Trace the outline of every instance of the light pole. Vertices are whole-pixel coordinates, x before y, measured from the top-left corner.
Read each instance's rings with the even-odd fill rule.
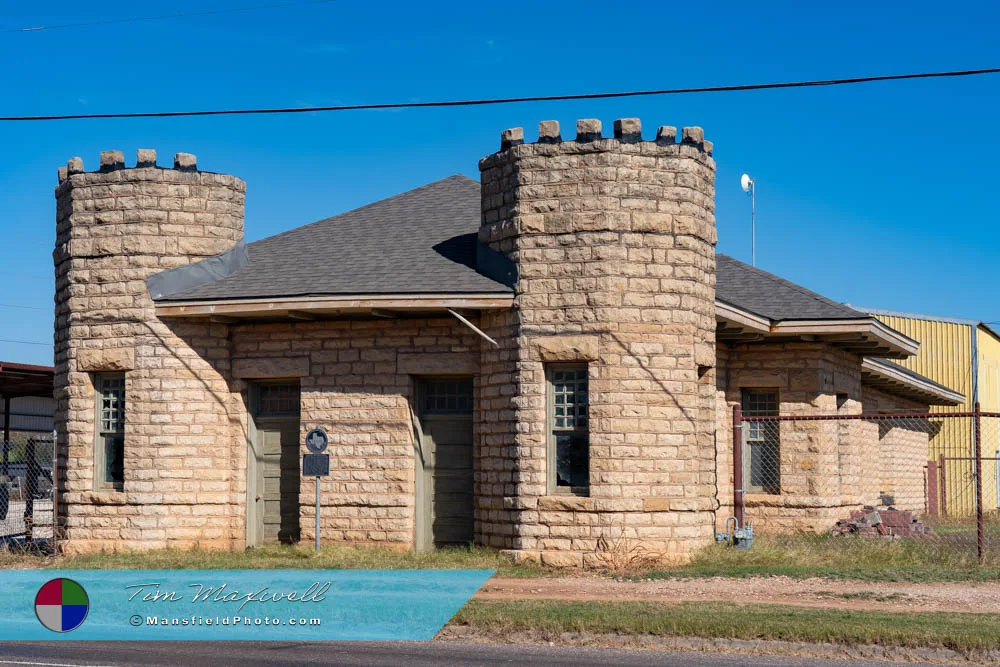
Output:
[[[752,266],[756,266],[755,257],[755,183],[755,179],[751,178],[748,174],[744,173],[741,177],[741,186],[744,192],[748,193],[751,198],[751,229],[752,257]]]

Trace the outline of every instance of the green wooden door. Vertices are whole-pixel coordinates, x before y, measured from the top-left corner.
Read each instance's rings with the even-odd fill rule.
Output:
[[[423,381],[418,393],[421,410],[419,416],[417,458],[417,550],[427,550],[443,546],[467,544],[473,541],[474,531],[472,380],[464,379],[430,379]]]
[[[299,422],[284,421],[275,423],[260,422],[257,429],[262,452],[262,464],[259,468],[261,477],[259,484],[262,506],[262,525],[261,540],[265,543],[290,543],[300,541],[299,508],[300,477],[299,460]]]
[[[295,542],[300,539],[299,510],[300,477],[299,416],[300,402],[298,381],[285,380],[253,382],[248,391],[248,404],[251,414],[249,426],[247,471],[247,546]]]

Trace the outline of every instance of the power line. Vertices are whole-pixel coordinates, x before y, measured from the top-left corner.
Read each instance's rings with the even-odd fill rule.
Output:
[[[4,339],[0,338],[0,343],[24,344],[29,345],[40,345],[49,346],[54,343],[48,342],[43,342],[29,341],[9,339]]]
[[[239,13],[270,9],[286,8],[301,5],[329,4],[338,0],[307,0],[300,2],[290,2],[275,4],[201,11],[197,12],[180,13],[152,16],[102,20],[85,22],[21,28],[12,28],[0,30],[0,33],[24,33],[63,29],[116,24],[163,20],[233,13]]]
[[[954,77],[962,77],[1000,73],[1000,68],[917,73],[790,82],[666,89],[600,93],[463,100],[302,107],[185,111],[129,113],[79,114],[36,116],[12,116],[0,117],[0,121],[50,121],[92,119],[149,118],[207,116],[277,114],[417,108],[477,106],[519,103],[621,98],[630,97],[749,91],[846,85],[875,82]]]
[[[31,310],[48,310],[50,309],[40,307],[23,305],[10,304],[6,304],[0,303],[0,308],[26,309]]]
[[[19,277],[38,278],[52,279],[54,277],[50,274],[45,274],[27,273],[12,271],[0,270],[0,275],[7,275]]]

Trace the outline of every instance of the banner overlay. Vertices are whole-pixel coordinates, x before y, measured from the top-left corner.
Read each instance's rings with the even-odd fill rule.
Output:
[[[0,573],[0,640],[310,640],[430,640],[493,574],[492,570],[6,570]]]

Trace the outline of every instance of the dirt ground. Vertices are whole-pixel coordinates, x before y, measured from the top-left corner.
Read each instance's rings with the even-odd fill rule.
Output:
[[[904,583],[849,581],[821,579],[794,579],[783,577],[681,579],[649,580],[633,582],[594,577],[532,578],[504,578],[493,577],[476,594],[475,599],[492,600],[549,599],[576,600],[637,600],[670,602],[693,601],[725,601],[737,603],[757,603],[896,612],[941,611],[982,613],[1000,613],[1000,583]]]

